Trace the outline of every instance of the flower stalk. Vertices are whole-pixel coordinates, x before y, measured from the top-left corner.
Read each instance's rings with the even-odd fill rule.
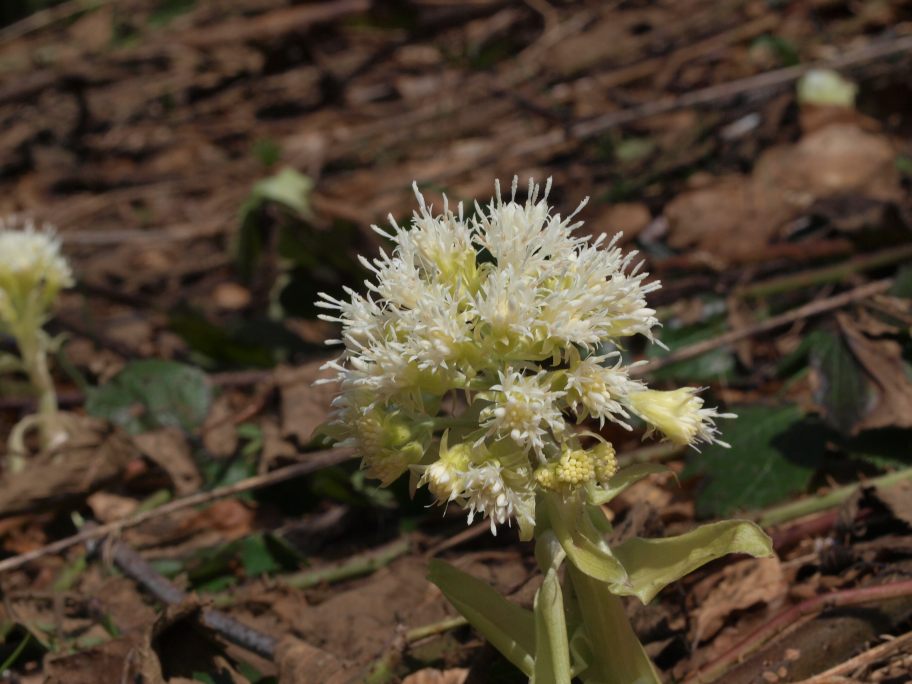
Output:
[[[662,588],[710,560],[732,553],[771,554],[769,539],[754,523],[728,520],[665,539],[631,539],[612,548],[606,540],[610,527],[601,507],[630,485],[664,467],[646,462],[619,470],[614,446],[599,434],[576,427],[585,421],[612,422],[630,431],[637,422],[677,446],[720,443],[716,419],[735,417],[705,406],[696,389],[653,390],[633,377],[620,354],[624,338],[639,334],[651,340],[657,321],[645,295],[659,287],[611,240],[574,236],[580,223],[553,213],[547,202],[550,183],[542,190],[530,181],[527,201],[519,203],[515,179],[509,200],[497,188],[494,200],[467,219],[461,206],[435,214],[416,189],[419,207],[408,228],[374,229],[393,242],[393,252],[362,263],[375,274],[365,296],[348,289],[344,300],[321,294],[325,319],[341,324],[341,356],[328,364],[342,386],[326,434],[361,452],[363,469],[386,485],[408,472],[414,489],[425,485],[438,502],[465,507],[470,524],[476,515],[487,517],[495,535],[499,526],[517,524],[521,540],[536,540],[536,554],[544,579],[531,612],[514,605],[477,580],[437,561],[431,565],[431,578],[469,622],[536,684],[568,684],[573,676],[593,684],[647,684],[660,680],[627,620],[619,595],[650,601]]]
[[[47,358],[55,343],[43,329],[60,289],[73,285],[72,271],[60,252],[60,244],[49,227],[38,231],[33,224],[14,217],[0,221],[0,331],[14,338],[19,357],[7,356],[1,359],[3,368],[23,372],[28,378],[38,400],[38,412],[21,420],[11,431],[7,445],[7,469],[15,473],[25,468],[26,434],[33,429],[38,431],[42,449],[49,450],[58,447],[66,438],[66,432],[61,423],[55,389]]]

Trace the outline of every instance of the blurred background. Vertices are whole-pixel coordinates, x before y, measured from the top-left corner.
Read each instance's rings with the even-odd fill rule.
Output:
[[[63,295],[50,331],[67,335],[54,366],[62,406],[118,425],[132,444],[103,472],[50,467],[26,502],[0,480],[0,546],[8,559],[79,531],[85,521],[104,523],[296,464],[322,453],[311,431],[326,418],[332,388],[313,389],[333,326],[316,319],[315,294],[360,287],[366,273],[356,258],[382,246],[370,225],[409,220],[414,180],[433,205],[488,200],[495,180],[554,178],[550,203],[566,214],[587,196],[584,232],[622,236],[664,287],[652,296],[670,352],[644,342],[626,351],[655,386],[705,385],[707,400],[740,413],[721,427],[732,448],[686,452],[605,428],[626,460],[663,460],[676,472],[616,501],[615,516],[642,533],[682,530],[697,520],[741,513],[773,526],[822,510],[824,531],[794,535],[782,549],[802,562],[709,567],[634,623],[669,676],[684,679],[791,601],[909,565],[909,557],[876,556],[908,531],[912,515],[883,499],[859,504],[854,483],[904,474],[912,463],[912,200],[912,1],[700,0],[573,2],[558,0],[340,0],[308,3],[285,0],[5,0],[0,7],[0,215],[19,213],[56,226],[79,283]],[[155,519],[122,537],[161,573],[275,637],[290,634],[360,672],[388,663],[388,682],[510,681],[503,661],[458,623],[391,651],[395,630],[441,624],[453,614],[424,581],[425,556],[454,553],[475,573],[527,603],[535,591],[534,562],[509,529],[495,540],[466,525],[458,511],[429,510],[426,492],[411,500],[405,481],[381,491],[349,462]],[[142,588],[75,546],[5,575],[0,655],[11,681],[117,681],[129,649],[146,648],[162,666],[164,681],[305,681],[316,666],[300,654],[273,661],[201,635],[186,619],[154,622],[160,608]],[[852,511],[889,511],[881,524],[837,538],[849,557],[832,565],[814,555],[813,534],[827,534],[852,495]],[[0,375],[0,434],[5,435],[33,402],[21,377]],[[349,567],[338,576],[313,574],[323,568]],[[731,586],[763,588],[746,596]]]

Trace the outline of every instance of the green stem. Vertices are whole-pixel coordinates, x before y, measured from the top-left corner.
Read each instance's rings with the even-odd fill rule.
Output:
[[[757,523],[764,527],[770,527],[831,508],[840,504],[849,498],[858,488],[860,484],[851,484],[836,489],[822,496],[807,498],[792,502],[768,509],[756,518]],[[907,468],[866,481],[864,486],[886,487],[912,477],[912,468]]]
[[[584,574],[570,563],[568,569],[592,651],[593,663],[580,677],[587,684],[662,684],[659,676],[630,624],[620,598],[611,593],[607,584]]]
[[[58,416],[58,408],[56,392],[48,364],[46,343],[40,329],[23,326],[16,337],[25,370],[33,387],[38,392],[38,413],[40,417],[39,428],[43,448],[53,447],[59,440],[61,431]]]
[[[912,245],[891,248],[824,267],[762,281],[736,290],[735,295],[742,297],[762,297],[820,284],[838,281],[852,274],[876,269],[912,258]]]

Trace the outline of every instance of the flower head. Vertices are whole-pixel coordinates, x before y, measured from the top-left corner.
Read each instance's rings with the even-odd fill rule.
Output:
[[[364,467],[386,485],[408,469],[442,503],[454,503],[467,509],[470,522],[476,513],[489,517],[493,526],[517,521],[524,538],[532,535],[536,491],[551,491],[574,497],[585,486],[605,486],[617,468],[613,445],[603,442],[585,449],[572,425],[590,417],[631,427],[628,421],[636,415],[675,442],[717,441],[713,419],[728,416],[704,407],[691,389],[672,393],[650,392],[643,383],[631,378],[618,353],[596,355],[596,350],[638,333],[650,339],[657,320],[645,297],[658,286],[634,263],[635,253],[623,254],[616,241],[573,235],[580,222],[553,212],[547,202],[550,183],[542,190],[530,181],[526,202],[518,202],[516,180],[507,199],[496,185],[495,198],[467,219],[460,204],[454,212],[445,199],[442,213],[435,214],[415,187],[419,207],[407,228],[392,221],[390,230],[375,229],[393,243],[392,249],[363,264],[373,273],[366,296],[347,290],[345,300],[322,294],[323,319],[341,324],[343,353],[327,366],[336,370],[342,389],[330,430],[361,451]]]
[[[16,325],[21,318],[28,318],[28,323],[36,327],[42,323],[45,315],[60,289],[73,286],[72,271],[61,253],[59,240],[49,226],[38,230],[34,223],[15,216],[0,219],[0,321],[8,326]]]

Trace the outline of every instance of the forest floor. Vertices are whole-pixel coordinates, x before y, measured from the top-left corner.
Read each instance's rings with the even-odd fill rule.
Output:
[[[405,682],[412,684],[522,681],[425,579],[429,558],[445,558],[528,606],[540,581],[531,548],[506,527],[493,537],[486,521],[468,527],[459,508],[438,509],[423,490],[412,500],[405,482],[383,490],[360,473],[351,452],[322,448],[312,431],[327,418],[333,385],[314,386],[334,326],[316,319],[315,293],[360,287],[365,274],[357,254],[374,255],[381,243],[369,225],[409,219],[414,179],[433,204],[490,198],[495,180],[554,178],[551,202],[565,214],[590,197],[580,216],[592,236],[619,231],[663,287],[651,296],[669,352],[643,342],[628,351],[654,386],[705,385],[708,400],[740,415],[721,426],[732,448],[688,452],[605,427],[623,461],[660,460],[670,468],[611,502],[616,536],[676,534],[701,521],[738,514],[761,522],[774,540],[777,558],[718,560],[670,587],[648,606],[627,605],[637,632],[669,682],[907,682],[912,680],[912,206],[912,1],[668,0],[664,2],[332,1],[290,5],[286,0],[72,0],[0,29],[0,216],[17,211],[56,226],[79,282],[62,296],[49,330],[66,336],[53,364],[61,404],[83,428],[64,455],[36,455],[23,473],[0,476],[0,677],[9,682]],[[798,96],[798,82],[811,67],[835,69],[858,88],[847,104],[825,104]],[[35,406],[21,376],[0,375],[0,437]]]

